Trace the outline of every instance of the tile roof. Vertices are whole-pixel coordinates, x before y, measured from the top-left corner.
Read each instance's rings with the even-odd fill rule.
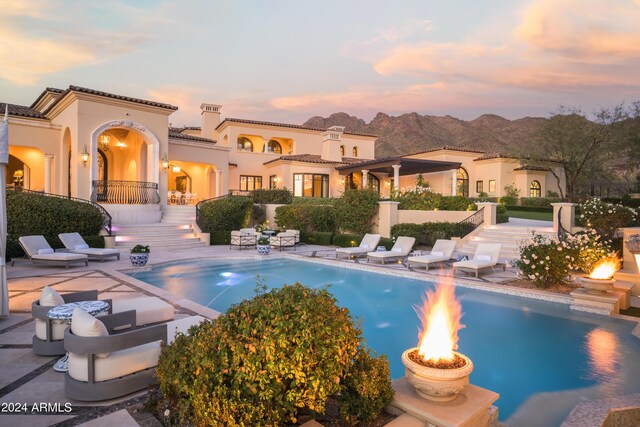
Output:
[[[441,147],[424,150],[419,151],[403,155],[402,157],[406,157],[414,155],[432,152],[444,150],[456,151],[463,152],[476,153],[485,154],[485,151],[469,149],[464,148],[460,147],[448,146],[443,146]]]
[[[526,170],[537,171],[551,171],[551,168],[547,167],[537,166],[530,165],[526,165],[514,169],[514,171]]]
[[[321,128],[310,127],[299,125],[273,122],[250,120],[245,119],[229,118],[225,118],[216,128],[216,130],[220,128],[224,123],[229,122],[260,125],[271,126],[284,127],[298,129],[317,131],[326,133],[327,129]],[[348,135],[371,137],[377,138],[377,135],[362,133],[350,132],[346,131],[342,133]]]
[[[217,141],[212,139],[197,136],[180,133],[173,130],[175,128],[170,128],[169,133],[169,137],[171,138],[201,142],[216,144]]]
[[[177,110],[178,107],[169,104],[129,97],[96,90],[72,85],[70,85],[67,89],[61,92],[61,96],[50,106],[42,114],[46,114],[65,97],[68,93],[77,92],[89,94],[136,103],[157,107],[173,110]],[[60,89],[48,88],[55,92],[60,91]]]
[[[0,103],[0,116],[3,116],[5,111],[5,105],[8,105],[8,114],[11,116],[16,116],[32,118],[41,119],[46,119],[38,110],[34,110],[29,107],[19,105],[11,104]]]
[[[484,160],[501,158],[508,159],[512,159],[516,160],[519,158],[515,157],[497,153],[493,153],[495,154],[487,154],[478,158],[474,159],[474,161]]]

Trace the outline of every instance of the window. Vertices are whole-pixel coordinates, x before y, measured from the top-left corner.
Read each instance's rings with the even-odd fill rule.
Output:
[[[278,181],[277,175],[271,175],[269,178],[269,189],[273,190],[276,189],[277,189],[277,185]]]
[[[278,142],[274,140],[270,140],[268,143],[267,148],[267,152],[275,153],[278,154],[282,154],[282,148],[279,142]]]
[[[329,197],[329,176],[325,174],[294,174],[294,196],[301,197],[306,197],[325,198]]]
[[[240,190],[249,191],[260,189],[262,188],[262,176],[250,176],[240,175]]]
[[[469,177],[467,171],[463,168],[459,168],[457,171],[457,194],[465,197],[469,197]]]
[[[340,154],[341,156],[345,156],[345,149],[344,145],[341,145],[340,148]]]
[[[531,182],[530,188],[529,197],[541,197],[541,184],[536,180],[535,180]]]
[[[477,181],[476,184],[476,192],[478,193],[482,193],[483,191],[483,181]]]
[[[253,143],[248,138],[244,137],[239,137],[237,141],[237,150],[240,151],[253,151]]]
[[[489,180],[489,193],[495,193],[496,189],[496,181],[494,180]]]
[[[354,158],[358,157],[358,147],[356,146],[357,147],[353,147],[352,153]]]

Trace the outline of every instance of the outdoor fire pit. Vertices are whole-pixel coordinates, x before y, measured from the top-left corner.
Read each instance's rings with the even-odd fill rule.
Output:
[[[473,369],[473,363],[467,356],[455,351],[458,346],[458,330],[464,327],[460,322],[462,315],[461,305],[455,297],[453,285],[438,284],[434,292],[428,291],[422,305],[415,308],[423,324],[418,347],[408,349],[402,355],[402,361],[405,367],[405,375],[420,396],[431,401],[442,402],[453,400],[462,392],[469,383],[469,376]]]
[[[611,257],[604,258],[597,263],[591,273],[587,276],[580,277],[578,284],[589,293],[597,295],[605,294],[614,290],[615,279],[612,278],[614,274],[621,266],[621,260],[616,256],[609,256]]]

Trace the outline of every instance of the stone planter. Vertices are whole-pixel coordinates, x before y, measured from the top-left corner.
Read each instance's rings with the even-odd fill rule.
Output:
[[[131,253],[130,256],[130,260],[132,265],[138,267],[140,267],[145,266],[148,261],[149,255],[149,253]]]
[[[584,288],[588,293],[596,295],[602,295],[613,291],[614,287],[615,279],[594,279],[586,277],[579,277],[578,282],[581,288]]]
[[[260,255],[269,255],[270,253],[270,245],[257,245],[257,253]]]
[[[405,367],[405,375],[418,394],[425,399],[438,402],[444,402],[454,400],[464,389],[469,383],[469,376],[473,369],[473,364],[471,360],[463,354],[454,352],[467,362],[464,367],[453,369],[442,369],[426,367],[411,360],[408,355],[418,348],[414,347],[405,351],[402,355],[402,362]]]

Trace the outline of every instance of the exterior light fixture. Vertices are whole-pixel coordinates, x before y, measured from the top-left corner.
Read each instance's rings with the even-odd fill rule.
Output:
[[[277,183],[281,180],[280,179],[277,175],[274,179],[274,182]]]
[[[100,142],[102,151],[108,151],[109,149],[110,140],[110,136],[106,134],[102,134],[100,138]]]
[[[341,179],[340,180],[340,184],[343,185],[345,184],[345,179],[343,178]]]
[[[169,162],[168,157],[166,152],[165,152],[161,160],[161,166],[165,172],[166,172],[169,167]]]
[[[83,162],[83,166],[86,167],[86,163],[88,162],[89,158],[89,152],[88,154],[86,143],[81,154],[81,161]]]
[[[182,169],[178,166],[172,166],[172,169],[173,173],[179,173],[181,170]]]

